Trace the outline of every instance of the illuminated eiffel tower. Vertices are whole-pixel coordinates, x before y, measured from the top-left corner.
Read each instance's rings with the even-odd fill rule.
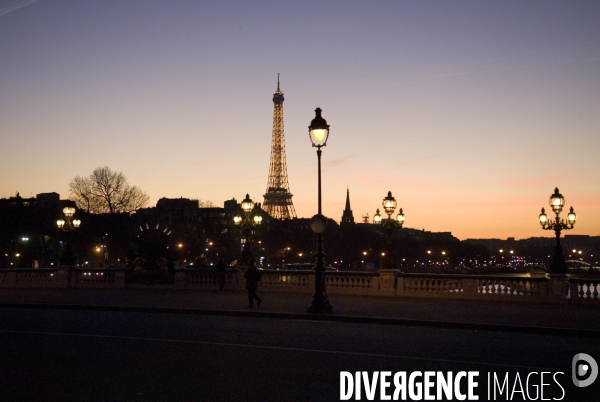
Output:
[[[278,73],[278,84],[277,89],[273,96],[274,108],[270,165],[267,189],[262,207],[271,217],[278,219],[289,219],[296,218],[296,213],[292,201],[292,195],[289,188],[286,163],[285,148],[283,113],[284,94],[280,90]]]

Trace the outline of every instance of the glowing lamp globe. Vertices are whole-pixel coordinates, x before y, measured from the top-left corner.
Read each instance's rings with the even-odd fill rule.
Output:
[[[383,200],[382,205],[384,208],[385,212],[389,215],[393,214],[397,205],[397,203],[394,197],[392,196],[391,191],[388,191],[388,195]]]
[[[248,194],[247,194],[245,199],[242,201],[241,205],[242,209],[245,213],[249,213],[254,207],[254,204],[252,200],[250,199]]]
[[[317,147],[319,148],[325,146],[328,139],[329,131],[329,126],[326,121],[321,115],[322,109],[318,108],[315,110],[316,116],[311,122],[309,129],[309,136],[311,140],[313,147]]]
[[[567,216],[568,223],[571,225],[574,225],[576,220],[576,215],[574,212],[573,207],[570,207],[570,211],[568,215]]]
[[[559,192],[558,188],[555,188],[555,189],[554,193],[550,196],[549,203],[555,213],[560,213],[565,203],[565,199],[564,198]]]
[[[381,215],[379,209],[378,210],[377,208],[376,213],[373,217],[373,223],[376,224],[381,224],[382,218],[381,220]]]
[[[74,207],[65,207],[63,210],[63,212],[66,217],[70,217],[74,215],[75,211],[76,211]]]
[[[541,225],[544,226],[548,223],[548,218],[545,212],[544,208],[541,209],[541,213],[539,216],[539,220]]]
[[[400,210],[397,216],[397,221],[400,227],[402,227],[402,226],[405,221],[405,214],[404,216],[403,211],[401,207]]]

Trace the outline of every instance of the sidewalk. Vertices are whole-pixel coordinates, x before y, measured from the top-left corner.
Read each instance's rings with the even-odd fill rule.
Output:
[[[41,289],[1,289],[0,294],[0,308],[17,307],[87,308],[94,309],[144,311],[151,312],[223,315],[240,315],[298,319],[323,319],[369,323],[452,327],[479,330],[500,330],[521,332],[554,333],[561,335],[600,337],[600,305],[575,305],[530,304],[522,302],[509,302],[429,299],[417,298],[354,296],[328,296],[334,313],[329,316],[313,316],[305,313],[313,295],[301,294],[257,292],[263,299],[261,306],[251,309],[246,307],[247,299],[245,292],[218,291],[152,290],[126,290],[84,289],[55,290]]]

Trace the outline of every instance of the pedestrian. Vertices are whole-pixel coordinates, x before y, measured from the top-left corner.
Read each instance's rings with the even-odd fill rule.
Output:
[[[256,291],[258,283],[261,279],[262,275],[254,264],[254,260],[250,258],[249,262],[249,266],[244,276],[246,279],[246,288],[248,292],[248,297],[249,303],[247,307],[254,308],[253,301],[256,300],[257,302],[257,306],[260,306],[262,299],[256,295]]]
[[[220,257],[216,265],[218,284],[219,290],[223,290],[225,285],[225,279],[226,265],[222,257]]]

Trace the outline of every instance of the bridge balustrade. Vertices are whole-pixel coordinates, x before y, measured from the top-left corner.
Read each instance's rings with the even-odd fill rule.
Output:
[[[77,288],[123,288],[125,284],[125,270],[112,268],[102,269],[95,269],[73,268],[69,271],[71,272],[70,287]]]
[[[527,274],[513,275],[429,274],[405,273],[395,270],[381,270],[377,272],[359,272],[351,271],[325,272],[326,292],[331,295],[342,294],[351,295],[461,299],[534,302],[583,303],[600,303],[600,278],[585,278],[568,276],[552,276],[548,275],[532,276]],[[0,288],[104,288],[111,289],[141,288],[154,288],[152,285],[127,284],[127,268],[86,269],[81,267],[62,266],[57,268],[19,269],[0,269]],[[305,270],[262,270],[262,278],[259,291],[270,292],[312,293],[314,289],[314,272]],[[155,288],[208,290],[218,289],[220,273],[215,269],[188,268],[176,270],[174,283],[163,284]],[[224,275],[224,291],[241,291],[245,290],[244,267],[228,268]]]
[[[569,292],[570,298],[573,302],[582,303],[600,303],[600,278],[571,278],[569,285]]]

